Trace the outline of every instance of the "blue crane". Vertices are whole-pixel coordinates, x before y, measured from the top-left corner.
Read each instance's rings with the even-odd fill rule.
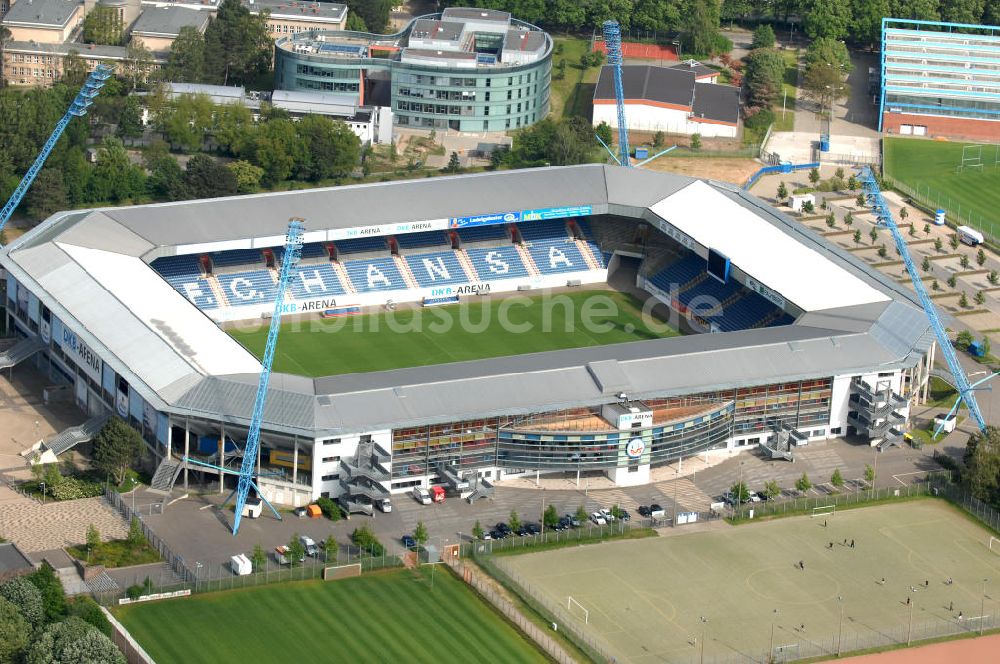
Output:
[[[241,464],[238,483],[236,491],[237,499],[233,531],[233,536],[237,535],[244,507],[251,487],[263,498],[262,493],[253,478],[259,446],[260,432],[273,360],[280,328],[280,322],[284,307],[283,301],[293,269],[299,262],[303,243],[304,223],[302,219],[293,218],[289,222],[273,314],[270,323],[255,402],[247,439]]]
[[[615,95],[616,99],[620,157],[616,157],[616,161],[622,166],[628,167],[632,166],[629,154],[630,147],[624,107],[624,97],[622,81],[622,59],[620,27],[618,21],[610,20],[603,23],[602,28],[607,52],[608,64],[612,66],[613,70]]]
[[[90,75],[64,115],[59,121],[34,162],[28,170],[8,201],[0,211],[0,232],[4,228],[25,195],[69,123],[75,117],[85,116],[88,108],[99,93],[105,82],[111,76],[112,70],[107,66],[100,63]]]
[[[971,416],[981,431],[985,431],[987,425],[977,402],[974,392],[976,386],[970,385],[967,375],[961,365],[934,304],[923,283],[916,266],[910,255],[904,238],[897,226],[889,208],[881,193],[878,183],[870,167],[866,166],[861,169],[860,178],[868,201],[872,206],[878,221],[889,228],[912,283],[933,331],[954,380],[954,385],[959,394],[959,399],[965,403]],[[958,400],[952,410],[957,409]]]

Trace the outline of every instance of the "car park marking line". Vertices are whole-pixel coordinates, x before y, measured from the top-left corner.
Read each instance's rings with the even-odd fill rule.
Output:
[[[908,486],[909,485],[898,478],[902,477],[912,475],[926,474],[927,471],[911,471],[913,472],[901,473],[892,475],[893,479],[894,479],[904,486]]]

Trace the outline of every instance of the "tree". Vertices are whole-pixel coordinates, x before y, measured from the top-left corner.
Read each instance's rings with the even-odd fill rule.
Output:
[[[100,606],[90,597],[86,595],[78,595],[72,599],[68,606],[69,615],[74,616],[93,626],[99,631],[106,636],[111,637],[112,633],[112,626],[102,611]]]
[[[952,288],[955,288],[957,284],[957,279],[954,275],[950,275],[947,280],[947,285]]]
[[[1000,281],[1000,274],[996,270],[992,270],[987,277],[990,284],[996,286]]]
[[[915,227],[911,224],[908,228],[908,233],[911,237],[915,237],[917,233]]]
[[[848,98],[850,94],[850,88],[844,81],[842,71],[831,65],[817,65],[807,68],[803,77],[802,88],[804,96],[814,101],[824,114],[827,108],[832,108],[833,104],[839,100]]]
[[[542,515],[542,522],[545,528],[553,529],[557,526],[560,518],[557,510],[554,504],[549,504],[544,511]]]
[[[943,245],[941,238],[936,238],[934,241],[934,247],[936,251],[940,253],[942,251]]]
[[[959,350],[967,350],[968,348],[974,340],[974,338],[971,332],[967,330],[961,330],[956,336],[954,344]]]
[[[457,153],[453,151],[450,156],[448,164],[443,168],[442,167],[442,172],[451,173],[456,173],[460,171],[461,167],[459,159]]]
[[[830,478],[830,483],[835,487],[839,489],[844,486],[844,480],[840,471],[839,468],[836,468]]]
[[[191,196],[198,199],[234,195],[237,191],[237,180],[233,171],[206,154],[198,154],[191,158],[187,165],[184,178],[188,190]]]
[[[878,233],[876,229],[872,228],[869,232],[869,236],[872,242],[872,245],[874,245],[878,239]]]
[[[122,46],[124,38],[124,30],[123,17],[117,7],[98,5],[92,8],[83,20],[83,41],[87,43],[114,46]]]
[[[776,39],[774,31],[770,24],[760,24],[754,31],[751,45],[751,49],[766,48],[771,48],[775,46]]]
[[[153,65],[153,57],[151,52],[144,44],[140,38],[134,36],[127,47],[123,67],[124,78],[128,81],[131,91],[135,91],[140,86],[146,83]]]
[[[205,37],[196,27],[186,26],[181,28],[176,38],[171,45],[165,69],[166,79],[172,82],[186,82],[199,83],[205,80]]]
[[[986,262],[987,258],[985,252],[982,248],[979,248],[976,257],[976,262],[979,267],[983,267]]]
[[[1000,429],[990,424],[983,433],[978,431],[969,436],[964,457],[965,469],[962,474],[962,481],[975,497],[995,507],[1000,507]]]
[[[864,473],[864,477],[865,481],[871,485],[873,485],[876,478],[876,472],[874,468],[870,465],[866,464]]]
[[[94,444],[93,463],[96,468],[113,477],[117,485],[123,483],[130,466],[137,460],[142,449],[143,442],[139,433],[120,419],[113,416],[104,426],[95,439]]]
[[[851,212],[847,212],[844,218],[844,222],[846,226],[848,226],[849,229],[853,224],[853,215]]]
[[[941,20],[947,22],[971,24],[980,24],[983,17],[984,5],[984,0],[941,0],[940,6]]]
[[[65,594],[62,584],[51,566],[44,561],[41,566],[34,572],[25,577],[40,591],[43,612],[44,622],[54,622],[63,618],[67,612]]]
[[[929,272],[931,267],[930,258],[925,256],[922,261],[921,267],[924,272]]]
[[[347,20],[345,26],[345,30],[349,31],[368,32],[368,29],[363,18],[351,10],[348,14]]]
[[[333,534],[329,534],[323,542],[323,545],[325,560],[329,560],[331,552],[334,556],[335,561],[338,556],[338,544]]]
[[[5,65],[4,50],[6,46],[6,43],[12,39],[12,34],[6,26],[0,25],[0,89],[6,86]]]
[[[940,290],[940,287],[938,282],[935,278],[932,282],[931,286],[932,290],[936,291]]]
[[[473,538],[479,540],[483,540],[484,531],[479,520],[477,519],[473,527],[472,532]]]
[[[949,245],[952,250],[957,250],[959,246],[960,242],[957,233],[951,235],[949,239]]]
[[[693,133],[690,138],[690,148],[694,150],[698,150],[702,147],[701,136],[699,133]]]
[[[835,226],[835,216],[833,212],[830,212],[827,216],[825,222],[828,228],[833,229]]]
[[[610,147],[613,140],[613,133],[611,128],[606,122],[602,121],[595,129],[595,133],[604,143],[606,145]],[[662,132],[659,133],[662,141]],[[655,143],[655,136],[654,138],[654,145]]]
[[[413,537],[418,546],[423,547],[427,541],[429,536],[425,525],[422,520],[417,522],[414,532]]]
[[[803,30],[810,39],[826,38],[841,39],[848,36],[852,18],[850,4],[841,0],[805,0]]]
[[[143,128],[139,98],[135,96],[129,95],[125,100],[119,115],[116,133],[119,138],[126,139],[134,139],[143,135]]]
[[[516,532],[521,526],[521,522],[518,514],[515,510],[511,510],[509,517],[509,525],[512,530]]]
[[[855,230],[853,236],[853,240],[856,244],[860,245],[862,237],[862,234],[860,230]]]
[[[264,173],[263,169],[256,166],[245,160],[237,160],[226,165],[236,180],[236,191],[241,194],[252,193],[257,191]]]
[[[733,485],[730,489],[730,494],[738,506],[749,501],[749,492],[745,482],[740,482]]]
[[[306,153],[308,167],[300,170],[300,175],[311,181],[316,181],[332,178],[343,178],[350,174],[360,161],[360,140],[344,122],[321,116],[309,115],[293,126]]]
[[[171,102],[156,115],[156,127],[171,145],[189,152],[199,151],[206,135],[212,127],[215,108],[207,94],[201,93],[194,95],[183,94]]]
[[[289,178],[296,164],[307,170],[311,167],[311,161],[307,161],[305,146],[297,134],[293,123],[286,119],[275,119],[265,123],[254,133],[252,145],[248,148],[249,160],[264,170],[262,182],[265,186],[272,186]]]
[[[0,598],[0,662],[14,662],[19,660],[22,653],[28,645],[31,631],[31,627],[27,620],[21,615],[17,607],[6,599]]]
[[[367,27],[367,31],[374,33],[384,33],[388,25],[390,13],[393,5],[393,0],[348,0],[347,4],[350,10],[359,16]],[[527,14],[518,14],[519,18],[527,19]]]
[[[120,202],[131,198],[144,192],[146,188],[144,174],[141,168],[132,164],[128,154],[119,138],[108,136],[104,140],[97,154],[97,165],[93,168],[92,176],[89,180],[87,196],[91,202]]]
[[[299,535],[296,531],[292,536],[287,545],[287,555],[290,567],[294,567],[298,565],[305,554],[305,548],[299,538]]]
[[[225,85],[244,84],[270,69],[273,45],[267,25],[270,13],[264,10],[254,16],[239,0],[222,0],[215,18],[209,24],[205,32],[205,81]]]
[[[859,193],[855,201],[857,208],[864,208],[866,205],[866,201],[865,197],[863,193]]]
[[[788,190],[786,185],[784,181],[781,181],[777,189],[777,198],[779,202],[787,198],[788,194]]]
[[[904,221],[908,218],[909,214],[907,209],[906,207],[902,207],[899,214],[901,220]]]
[[[781,489],[777,482],[772,480],[765,483],[763,492],[765,496],[768,500],[775,498],[781,494]]]
[[[812,168],[809,173],[808,177],[811,184],[816,185],[821,178],[818,168]]]
[[[960,266],[964,269],[968,269],[970,266],[970,262],[968,256],[964,254],[960,256]]]
[[[930,226],[929,224],[925,224],[923,228],[923,232],[926,236],[930,234]]]
[[[720,21],[719,4],[716,0],[691,0],[683,19],[681,28],[683,49],[688,53],[700,55],[711,55],[716,52],[719,41],[719,25]]]
[[[881,21],[883,17],[896,16],[892,13],[889,0],[852,0],[851,7],[852,20],[851,33],[853,39],[866,46],[871,46],[880,42]]]
[[[177,201],[191,198],[184,177],[184,172],[175,158],[166,151],[151,160],[147,160],[147,168],[151,171],[147,181],[147,187],[150,194],[159,199],[170,201]],[[149,157],[154,147],[148,148],[145,156]]]
[[[99,531],[94,524],[89,524],[86,534],[86,544],[89,550],[97,549],[101,544],[101,536]]]
[[[64,83],[71,89],[76,90],[82,87],[88,75],[87,65],[83,60],[78,51],[74,49],[70,49],[68,53],[63,59],[63,74],[61,80]]]
[[[887,254],[887,250],[885,245],[883,244],[884,245],[880,245],[877,251],[878,256],[882,258],[885,258]]]
[[[804,474],[797,480],[795,485],[797,489],[801,492],[805,492],[809,490],[812,486],[812,484],[808,477],[806,473],[802,473]]]
[[[969,304],[967,296],[964,290],[961,294],[959,301],[959,306],[963,308],[968,308]]]
[[[89,664],[95,662],[106,664],[125,664],[125,658],[110,639],[91,625],[75,616],[48,626],[34,641],[27,651],[24,664]]]
[[[45,620],[45,614],[42,594],[38,587],[26,577],[17,577],[7,581],[0,586],[0,596],[15,606],[28,623],[32,631],[41,627]]]
[[[663,146],[665,142],[665,135],[663,131],[656,131],[653,136],[653,146],[658,148]],[[610,126],[608,129],[608,135],[610,135]],[[605,122],[601,124],[606,124]]]
[[[851,191],[856,191],[860,186],[856,176],[852,175],[848,178],[848,189]]]
[[[260,543],[256,543],[253,549],[250,558],[252,565],[253,571],[256,572],[262,571],[266,566],[267,560],[266,553],[263,547]]]
[[[69,200],[66,192],[62,173],[55,168],[44,168],[39,173],[35,181],[25,197],[25,204],[27,215],[38,221],[44,220],[56,212],[69,208]]]
[[[977,291],[974,297],[975,303],[978,305],[984,305],[986,301],[985,295],[983,291]]]
[[[138,549],[146,543],[146,539],[141,524],[137,516],[133,516],[130,522],[128,533],[126,537],[126,542],[130,549]]]
[[[815,207],[812,201],[804,201],[802,207],[802,212],[806,214],[813,214],[815,211]]]
[[[575,520],[581,523],[587,522],[588,515],[584,505],[581,504],[576,511],[574,515]]]
[[[751,52],[745,59],[746,65],[744,71],[744,84],[747,90],[747,106],[769,108],[781,93],[785,67],[785,63],[781,53],[774,49],[758,49]]]

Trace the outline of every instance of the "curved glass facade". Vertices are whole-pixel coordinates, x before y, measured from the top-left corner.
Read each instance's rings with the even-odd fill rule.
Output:
[[[385,98],[385,85],[397,126],[441,130],[480,131],[504,131],[528,126],[544,118],[549,109],[552,45],[551,37],[544,33],[544,50],[537,60],[523,64],[477,61],[469,66],[446,66],[447,56],[436,62],[403,62],[399,43],[404,41],[417,18],[403,31],[395,36],[336,31],[308,31],[275,40],[275,88],[283,90],[315,91],[354,96],[359,106],[378,102],[378,97]],[[511,25],[523,29],[538,30],[523,22],[511,20]]]

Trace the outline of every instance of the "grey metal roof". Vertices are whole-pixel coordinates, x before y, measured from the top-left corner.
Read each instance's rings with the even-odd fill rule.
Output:
[[[696,77],[694,71],[677,68],[661,67],[650,65],[623,65],[622,70],[622,85],[625,99],[638,99],[691,108],[695,93]],[[615,100],[613,67],[605,65],[601,70],[594,94],[593,100]]]
[[[322,2],[308,2],[300,0],[244,0],[244,5],[254,14],[268,9],[272,17],[310,21],[341,22],[345,21],[348,9],[346,4]]]
[[[34,569],[34,566],[30,559],[25,556],[15,544],[11,542],[0,543],[0,574],[3,574],[25,570],[29,571]]]
[[[697,78],[719,75],[719,71],[695,60],[686,60],[669,65],[672,68],[693,71]]]
[[[460,22],[442,20],[422,19],[418,19],[413,22],[410,34],[410,38],[456,41],[460,38],[465,27],[464,23]]]
[[[740,97],[739,90],[732,86],[708,83],[697,83],[694,90],[694,103],[692,109],[692,115],[697,118],[702,118],[735,124],[739,123]]]
[[[183,7],[159,7],[146,5],[142,7],[142,12],[131,28],[133,34],[161,37],[176,37],[183,27],[193,27],[202,32],[210,20],[210,13]]]
[[[483,21],[506,22],[510,21],[511,13],[490,9],[486,9],[462,7],[450,7],[443,10],[441,18],[450,19]]]
[[[79,0],[21,0],[14,3],[3,17],[3,23],[10,25],[47,27],[61,27],[65,26],[74,12],[84,4]]]
[[[757,383],[912,367],[933,339],[912,293],[753,197],[727,184],[710,183],[714,190],[754,212],[757,217],[815,249],[892,298],[888,301],[804,314],[794,325],[720,334],[708,334],[315,379],[274,373],[264,426],[273,431],[319,436],[398,426],[607,403],[621,390],[636,398],[726,389]],[[58,214],[1,250],[0,263],[31,290],[151,402],[170,412],[246,424],[252,411],[257,373],[214,375],[199,368],[197,357],[150,328],[72,258],[79,246],[133,257],[172,252],[172,245],[281,235],[290,216],[304,216],[310,230],[415,221],[569,205],[590,205],[596,215],[608,212],[650,219],[648,208],[696,180],[685,176],[598,165],[503,172]]]
[[[85,60],[118,61],[125,60],[127,53],[127,47],[87,44],[73,42],[51,43],[41,43],[30,41],[12,41],[6,43],[4,47],[5,53],[21,53],[65,56],[71,53],[75,53]],[[162,64],[166,62],[166,53],[153,51],[153,63]]]
[[[503,48],[504,52],[511,51],[534,52],[543,49],[546,43],[545,34],[540,31],[531,30],[509,29],[505,36]]]

